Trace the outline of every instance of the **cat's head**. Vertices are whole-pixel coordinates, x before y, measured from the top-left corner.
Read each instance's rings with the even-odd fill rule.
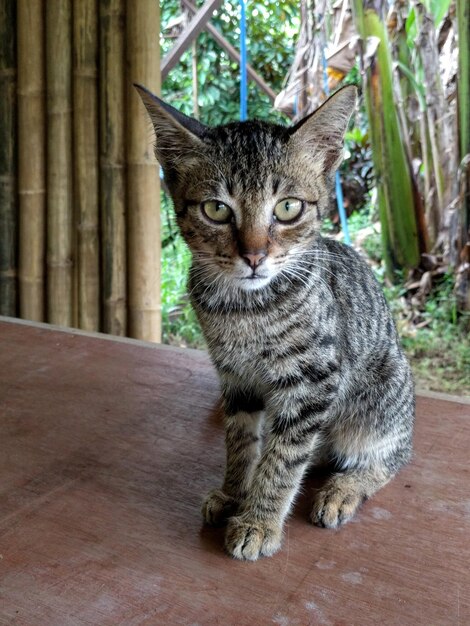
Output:
[[[208,127],[178,111],[141,87],[137,87],[150,116],[156,133],[156,156],[163,169],[165,180],[173,200],[179,226],[196,262],[204,268],[207,280],[223,279],[224,283],[246,290],[263,288],[282,271],[291,272],[318,233],[320,217],[328,205],[330,188],[334,173],[342,159],[343,138],[356,101],[356,87],[348,86],[335,93],[316,111],[293,126],[288,127],[257,121],[238,122],[216,127]]]

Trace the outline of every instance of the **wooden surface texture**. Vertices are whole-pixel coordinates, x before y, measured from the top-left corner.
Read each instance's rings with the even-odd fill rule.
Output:
[[[337,532],[313,527],[306,522],[315,481],[309,478],[288,523],[282,551],[272,558],[252,563],[235,562],[223,553],[223,531],[201,527],[200,504],[205,491],[221,482],[224,460],[223,433],[217,408],[219,383],[205,353],[114,341],[0,321],[0,624],[63,626],[73,625],[252,626],[274,624],[281,626],[470,625],[470,404],[419,397],[414,460],[396,479],[365,504],[356,520]]]

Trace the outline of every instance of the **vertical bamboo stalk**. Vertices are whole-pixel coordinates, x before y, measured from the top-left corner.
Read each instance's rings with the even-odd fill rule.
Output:
[[[129,208],[128,213],[128,230],[129,294],[130,336],[153,341],[161,341],[160,267],[159,177],[158,171],[150,141],[148,122],[138,94],[132,87],[132,82],[141,83],[153,90],[160,91],[159,36],[159,4],[153,0],[142,0],[138,3],[132,0],[127,1],[127,54],[129,77],[129,83],[127,115],[128,123],[128,147],[127,151]]]
[[[12,0],[0,0],[0,7],[0,314],[14,316],[17,312],[17,212],[16,199],[17,185],[16,124],[16,30],[15,26],[16,16],[16,2]]]
[[[73,216],[72,171],[71,59],[72,25],[70,0],[49,0],[46,4],[46,72],[47,94],[47,269],[48,301],[47,305],[48,321],[59,325],[70,326],[74,323],[73,309]]]
[[[46,208],[45,183],[45,77],[44,54],[44,0],[18,0],[17,8],[18,44],[18,166],[19,178],[18,182],[19,196],[19,309],[20,317],[35,321],[43,321],[45,309],[45,291],[44,284]]]
[[[74,140],[74,198],[77,235],[76,240],[78,316],[78,327],[91,331],[99,331],[100,319],[99,292],[100,288],[99,255],[99,201],[98,178],[98,113],[97,80],[98,44],[98,9],[96,0],[81,0],[73,3],[73,90],[74,116],[73,120]]]
[[[126,291],[126,271],[127,273],[125,226],[126,211],[125,146],[124,105],[125,99],[124,76],[124,52],[125,34],[124,30],[125,8],[125,0],[101,0],[99,4],[100,10],[100,173],[100,198],[101,208],[103,327],[104,331],[116,335],[125,335],[127,330]]]

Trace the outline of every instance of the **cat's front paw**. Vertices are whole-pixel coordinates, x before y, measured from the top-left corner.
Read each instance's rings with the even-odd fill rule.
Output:
[[[310,516],[310,520],[315,525],[327,528],[336,528],[350,520],[354,516],[364,499],[364,495],[359,490],[352,488],[348,488],[339,481],[333,480],[322,489],[316,496]]]
[[[229,496],[219,489],[213,489],[206,497],[202,506],[202,514],[205,523],[214,526],[220,525],[226,522],[228,518],[236,512],[237,503],[234,498]]]
[[[281,546],[282,532],[282,528],[259,521],[246,521],[241,517],[232,517],[228,523],[225,540],[225,546],[228,553],[233,557],[242,560],[248,560],[255,561],[261,556],[270,556],[277,552]]]

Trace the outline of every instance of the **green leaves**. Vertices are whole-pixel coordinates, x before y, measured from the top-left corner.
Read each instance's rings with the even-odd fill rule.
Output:
[[[425,8],[427,13],[433,17],[434,24],[436,29],[440,28],[442,22],[448,13],[451,2],[451,0],[423,0],[422,3]],[[411,7],[405,22],[405,28],[407,36],[407,43],[411,50],[415,47],[415,41],[418,31],[416,21],[416,14],[415,9]]]
[[[423,0],[423,3],[427,10],[429,14],[433,16],[434,20],[435,27],[438,28],[440,27],[441,23],[447,14],[452,0]]]
[[[405,22],[405,28],[407,36],[407,44],[410,49],[413,49],[415,45],[415,41],[417,33],[416,16],[414,8],[411,8]]]
[[[293,0],[286,2],[249,2],[247,16],[247,35],[248,61],[275,91],[280,91],[294,54],[294,42],[299,30],[300,20],[298,3]],[[216,125],[230,122],[239,119],[239,66],[231,60],[207,32],[203,31],[197,39],[198,102],[201,122]],[[192,54],[190,49],[183,56],[179,63],[170,73],[162,86],[162,97],[190,116],[193,110]],[[211,22],[234,47],[239,51],[239,2],[225,2],[221,10],[214,15]],[[268,98],[250,80],[249,85],[248,116],[273,121],[286,121],[285,115],[273,110]],[[175,33],[167,28],[181,13],[180,0],[166,0],[162,5],[161,21],[162,25],[162,55],[173,46]]]

